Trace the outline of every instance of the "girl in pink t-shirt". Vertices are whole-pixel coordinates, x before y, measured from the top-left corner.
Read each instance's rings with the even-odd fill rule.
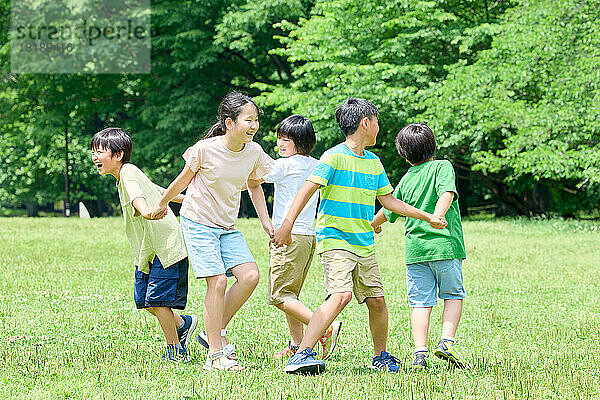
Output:
[[[216,369],[238,371],[243,369],[236,359],[235,347],[227,341],[225,328],[235,314],[251,295],[258,283],[260,272],[241,232],[236,229],[241,193],[247,187],[264,229],[272,238],[273,228],[269,219],[260,180],[272,167],[273,161],[253,139],[259,128],[259,109],[251,98],[239,93],[229,93],[219,105],[218,122],[213,125],[204,139],[187,149],[183,156],[186,162],[184,169],[165,191],[153,214],[159,217],[171,199],[187,188],[186,196],[181,209],[181,226],[189,256],[196,278],[206,278],[207,287],[204,308],[205,331],[198,335],[198,341],[210,350],[204,368],[210,370]],[[226,293],[227,276],[234,276],[237,280]]]

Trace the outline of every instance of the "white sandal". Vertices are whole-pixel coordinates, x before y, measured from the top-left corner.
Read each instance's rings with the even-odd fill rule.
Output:
[[[223,350],[221,350],[208,355],[205,363],[203,367],[204,370],[213,370],[230,371],[237,372],[245,370],[237,361],[231,359],[226,356]]]
[[[225,356],[228,358],[232,360],[236,360],[237,362],[237,357],[236,350],[234,345],[230,343],[228,343],[228,344],[224,346],[222,350]]]

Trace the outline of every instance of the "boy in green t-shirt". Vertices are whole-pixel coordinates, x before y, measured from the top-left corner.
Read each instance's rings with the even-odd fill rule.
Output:
[[[158,318],[168,345],[162,359],[172,361],[190,360],[187,347],[198,322],[197,315],[181,315],[174,313],[171,309],[184,309],[187,303],[188,281],[188,257],[183,237],[177,220],[173,213],[166,211],[154,219],[150,213],[160,199],[164,189],[154,183],[138,168],[129,162],[132,150],[131,138],[119,128],[108,128],[94,134],[91,144],[92,159],[100,175],[111,175],[116,178],[119,197],[124,219],[126,235],[133,253],[135,267],[134,300],[138,309],[145,309]],[[182,202],[183,195],[174,201]]]
[[[405,258],[407,273],[407,288],[409,304],[412,309],[411,325],[415,349],[413,368],[427,368],[428,350],[426,346],[431,311],[433,306],[437,305],[437,295],[444,300],[442,336],[434,353],[438,357],[447,360],[453,365],[462,368],[467,364],[453,345],[455,335],[462,311],[462,301],[467,296],[463,286],[462,261],[466,256],[453,166],[446,160],[434,160],[436,143],[433,132],[426,124],[408,124],[396,136],[396,146],[400,155],[412,166],[399,182],[393,194],[397,198],[417,208],[446,219],[448,226],[443,230],[433,229],[427,222],[407,217],[405,223]],[[390,211],[381,209],[374,218],[372,225],[377,234],[381,231],[380,225],[387,221],[394,222],[399,215]]]

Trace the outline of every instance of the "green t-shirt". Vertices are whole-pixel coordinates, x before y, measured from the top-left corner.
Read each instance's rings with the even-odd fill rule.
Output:
[[[141,197],[145,199],[149,208],[153,209],[160,200],[162,188],[155,184],[138,168],[134,164],[126,163],[121,168],[119,181],[116,182],[125,225],[125,230],[134,258],[134,262],[140,271],[149,274],[149,263],[157,256],[165,269],[188,256],[178,221],[170,209],[165,217],[159,220],[148,220],[137,214],[132,202],[137,198]]]
[[[434,212],[436,204],[440,196],[446,191],[455,192],[454,200],[445,216],[448,226],[443,229],[436,229],[426,222],[421,220],[407,217],[405,224],[405,264],[444,260],[458,258],[465,259],[466,255],[456,186],[454,170],[450,162],[446,160],[434,160],[411,167],[399,182],[393,194],[397,198],[417,208],[430,213]],[[391,222],[395,222],[400,215],[384,209],[385,217]]]

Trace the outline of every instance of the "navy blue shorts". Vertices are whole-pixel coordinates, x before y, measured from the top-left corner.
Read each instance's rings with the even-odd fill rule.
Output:
[[[187,301],[188,285],[188,269],[189,263],[187,257],[165,269],[156,256],[153,262],[149,263],[150,273],[146,274],[138,270],[137,265],[135,270],[134,299],[137,308],[140,309],[151,307],[166,307],[178,309],[185,309]]]

